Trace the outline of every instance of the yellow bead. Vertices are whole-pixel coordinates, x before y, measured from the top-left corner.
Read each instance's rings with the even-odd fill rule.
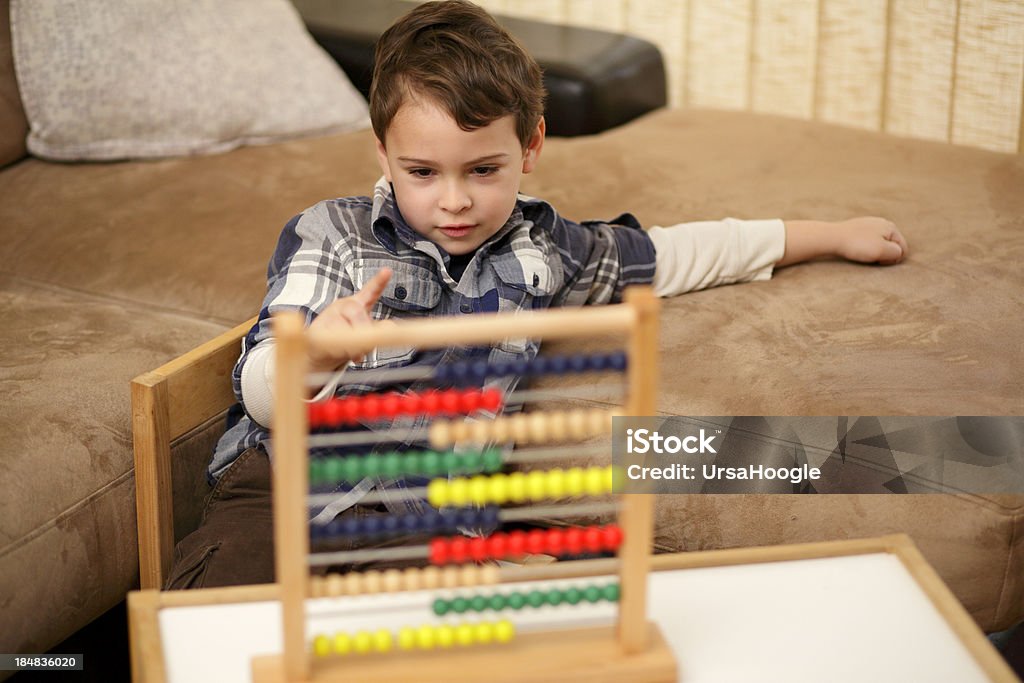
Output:
[[[488,644],[494,640],[494,625],[489,622],[483,622],[473,625],[474,635],[475,642],[482,644]]]
[[[512,472],[508,477],[508,496],[509,500],[516,503],[520,503],[526,501],[527,497],[527,476],[522,472]]]
[[[566,494],[572,496],[578,496],[583,494],[585,490],[584,477],[584,472],[582,468],[578,467],[573,467],[566,472],[564,481]]]
[[[468,481],[464,478],[456,478],[449,481],[448,494],[449,505],[459,507],[467,505],[469,501],[469,490]]]
[[[468,623],[464,623],[457,626],[454,633],[455,641],[459,646],[467,646],[471,645],[475,642],[473,625]]]
[[[398,635],[398,645],[401,650],[411,650],[416,648],[417,644],[417,636],[416,631],[414,628],[406,626],[401,628]]]
[[[455,631],[452,626],[445,624],[439,626],[436,628],[435,637],[437,645],[441,648],[451,648],[455,643]]]
[[[469,497],[471,502],[476,505],[481,506],[486,505],[489,501],[488,491],[489,487],[488,477],[484,476],[475,476],[469,482]]]
[[[448,480],[439,478],[430,481],[427,488],[428,497],[428,501],[432,506],[440,508],[450,505],[449,489]]]
[[[544,500],[546,492],[546,472],[539,470],[534,470],[527,474],[527,492],[528,498],[532,501]]]
[[[392,648],[393,642],[392,633],[388,630],[383,628],[376,631],[373,635],[373,649],[378,652],[389,652]]]
[[[499,505],[504,504],[508,499],[508,479],[506,474],[498,473],[491,476],[488,480],[488,498],[491,503]]]
[[[423,649],[432,649],[435,645],[435,629],[429,625],[423,625],[418,628],[416,634],[416,639],[418,648]]]
[[[609,492],[613,491],[614,485],[616,479],[615,472],[615,468],[612,466],[608,466],[604,468],[603,479],[605,488],[605,492]]]
[[[515,629],[511,621],[505,620],[501,620],[495,624],[495,639],[501,643],[507,643],[514,637]]]
[[[372,651],[373,643],[373,639],[370,633],[366,631],[358,631],[353,639],[353,650],[360,654],[365,654]]]
[[[547,473],[546,482],[547,496],[550,498],[559,498],[564,496],[566,489],[564,471],[557,468],[551,470]]]
[[[321,657],[327,657],[331,652],[331,646],[330,639],[324,635],[319,635],[314,638],[313,643],[313,651],[316,656]]]
[[[346,655],[350,653],[352,649],[352,639],[348,633],[340,632],[333,637],[333,653],[340,655]]]
[[[589,467],[585,473],[585,489],[588,495],[601,495],[604,491],[604,475],[603,468],[599,467]]]

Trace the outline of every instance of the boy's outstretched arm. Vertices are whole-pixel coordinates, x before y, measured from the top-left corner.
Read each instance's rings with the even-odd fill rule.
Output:
[[[907,258],[908,246],[902,234],[893,222],[883,218],[873,217],[858,217],[838,222],[829,222],[810,220],[785,221],[785,247],[783,256],[776,264],[777,268],[821,257],[837,257],[857,262],[890,265],[898,263]]]

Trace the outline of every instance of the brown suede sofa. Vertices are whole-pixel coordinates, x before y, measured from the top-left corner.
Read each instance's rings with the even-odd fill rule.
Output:
[[[762,115],[713,111],[662,110],[596,136],[548,140],[539,167],[522,189],[552,202],[569,218],[610,217],[629,210],[647,225],[725,216],[839,219],[859,214],[885,215],[900,224],[912,247],[909,261],[891,269],[827,261],[784,269],[770,282],[719,288],[664,302],[660,412],[678,415],[1020,415],[1024,410],[1024,272],[1024,158]],[[147,162],[57,164],[25,156],[25,127],[3,27],[0,31],[0,306],[0,380],[5,389],[0,424],[3,441],[0,516],[0,652],[43,652],[121,600],[138,582],[138,569],[129,381],[254,316],[263,297],[266,264],[281,228],[292,215],[325,197],[368,193],[379,174],[369,131],[236,150],[218,155]],[[1024,619],[1024,508],[1018,496],[945,495],[711,495],[676,497],[660,501],[656,539],[659,551],[719,548],[908,533],[985,631],[999,630]],[[203,470],[223,424],[216,418],[174,442],[176,534],[192,528],[204,490]]]

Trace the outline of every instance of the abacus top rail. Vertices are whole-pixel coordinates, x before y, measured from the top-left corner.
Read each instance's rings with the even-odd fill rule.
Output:
[[[628,304],[615,304],[608,306],[521,312],[513,315],[506,313],[488,313],[462,316],[457,320],[435,318],[426,320],[404,321],[393,324],[375,324],[346,331],[343,335],[333,332],[309,331],[311,344],[321,349],[339,353],[351,353],[369,348],[415,344],[419,348],[444,348],[456,344],[484,343],[507,337],[536,337],[550,339],[577,337],[588,334],[627,333],[637,318],[636,308]]]

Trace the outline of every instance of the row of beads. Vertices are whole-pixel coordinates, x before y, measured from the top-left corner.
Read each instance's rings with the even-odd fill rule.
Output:
[[[502,467],[502,455],[499,449],[490,448],[480,451],[457,453],[450,451],[412,451],[404,453],[395,452],[357,456],[330,456],[312,459],[309,464],[310,485],[318,486],[347,482],[357,482],[366,477],[381,476],[387,477],[412,476],[435,477],[450,474],[468,474],[482,472],[495,472]]]
[[[452,389],[403,394],[393,393],[334,398],[309,404],[309,423],[311,428],[336,426],[344,424],[352,424],[361,419],[370,420],[415,415],[458,415],[471,414],[479,410],[486,410],[496,414],[502,406],[502,393],[495,389]]]
[[[471,561],[479,562],[490,559],[500,559],[528,554],[547,554],[559,557],[586,553],[615,552],[621,544],[623,533],[616,524],[602,527],[536,529],[526,532],[517,530],[507,533],[499,532],[489,536],[469,538],[464,537],[434,538],[429,543],[428,555],[431,565],[461,564]]]
[[[496,506],[488,506],[480,508],[447,509],[440,512],[429,507],[423,514],[409,513],[362,518],[354,517],[333,520],[325,525],[310,524],[310,540],[319,541],[341,537],[372,537],[397,534],[422,532],[434,535],[457,533],[459,528],[495,528],[499,522],[500,508]]]
[[[521,360],[489,363],[485,361],[459,362],[439,366],[432,377],[440,383],[450,382],[457,384],[471,383],[479,385],[487,379],[494,377],[578,373],[590,371],[624,371],[627,365],[627,355],[623,352],[612,353],[539,356],[531,361]]]
[[[565,496],[598,495],[612,492],[615,476],[613,466],[594,466],[596,467],[543,470],[535,470],[528,472],[499,473],[488,476],[458,477],[451,479],[434,479],[427,486],[427,501],[435,507],[496,504],[508,502],[518,503],[560,498]]]
[[[456,625],[424,625],[417,628],[404,626],[396,635],[384,628],[374,632],[360,631],[354,634],[340,633],[333,636],[320,635],[313,638],[312,649],[315,655],[322,657],[333,655],[368,654],[373,652],[386,653],[397,647],[402,650],[420,650],[445,649],[455,646],[468,646],[510,642],[515,636],[515,627],[509,620],[503,620],[496,622],[465,623]]]
[[[322,577],[314,576],[310,578],[310,593],[312,597],[330,597],[408,591],[463,588],[499,584],[499,568],[492,564],[484,565],[466,564],[461,566],[439,567],[435,566],[411,567],[405,569],[369,570],[364,572],[332,573]]]
[[[552,441],[579,440],[611,433],[613,412],[601,409],[577,409],[568,411],[547,411],[498,417],[494,419],[471,422],[460,420],[438,420],[431,425],[429,433],[430,445],[435,448],[447,448],[458,442],[469,441],[478,443],[514,441],[521,445],[541,443]]]
[[[440,617],[450,613],[461,614],[468,612],[501,611],[506,609],[519,610],[525,607],[539,608],[545,605],[557,606],[563,604],[576,605],[582,602],[594,604],[602,601],[617,602],[620,596],[619,584],[614,583],[603,586],[591,585],[582,588],[572,587],[565,589],[553,588],[548,590],[516,591],[507,594],[479,595],[468,597],[456,597],[452,599],[438,598],[433,601],[433,612]]]

